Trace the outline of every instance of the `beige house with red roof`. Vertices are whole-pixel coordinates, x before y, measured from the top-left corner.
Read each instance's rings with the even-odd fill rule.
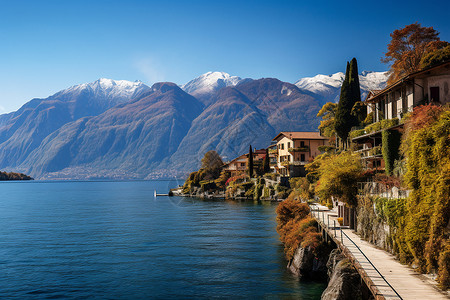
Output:
[[[317,156],[322,153],[319,149],[320,146],[329,146],[328,138],[321,136],[319,132],[280,132],[272,141],[276,141],[277,149],[277,166],[276,166],[278,173],[284,176],[294,177],[305,176],[306,174],[304,166]]]

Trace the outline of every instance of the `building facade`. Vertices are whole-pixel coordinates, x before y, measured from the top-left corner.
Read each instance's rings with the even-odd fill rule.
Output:
[[[281,132],[272,140],[276,142],[277,148],[277,167],[276,165],[277,172],[284,176],[294,177],[305,176],[306,174],[304,166],[317,156],[323,152],[319,150],[319,146],[325,146],[329,145],[328,138],[321,136],[319,132]]]
[[[223,166],[223,170],[230,173],[230,176],[236,176],[247,172],[248,170],[248,158],[249,154],[248,153],[240,156],[234,159],[227,163]],[[255,170],[261,167],[266,154],[266,149],[255,149],[253,152],[253,161]]]
[[[429,104],[442,105],[450,103],[450,61],[432,67],[412,73],[406,76],[382,90],[378,90],[370,91],[365,101],[367,108],[367,112],[373,114],[373,123],[364,129],[364,133],[352,138],[353,143],[362,157],[363,165],[368,169],[373,169],[381,171],[385,170],[385,163],[382,156],[382,132],[385,130],[396,131],[401,135],[403,131],[402,119],[406,113],[411,112],[413,108],[420,105]]]
[[[368,94],[366,101],[368,113],[374,112],[374,123],[386,119],[402,118],[404,114],[411,111],[415,106],[431,103],[439,105],[443,105],[450,102],[450,61],[423,70],[412,73],[406,76],[382,90],[372,91]]]

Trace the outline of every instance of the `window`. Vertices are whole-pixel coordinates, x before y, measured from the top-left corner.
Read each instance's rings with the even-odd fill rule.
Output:
[[[290,142],[287,143],[287,147],[289,150],[290,146]]]
[[[303,141],[300,142],[300,147],[305,147],[305,142]]]
[[[245,167],[245,163],[240,163],[241,167]]]
[[[305,154],[301,154],[301,161],[304,162],[305,160]]]
[[[281,144],[281,149],[284,150],[284,144]]]

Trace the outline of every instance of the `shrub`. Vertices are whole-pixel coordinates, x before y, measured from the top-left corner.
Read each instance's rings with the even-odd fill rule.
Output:
[[[262,193],[262,192],[264,185],[260,184],[257,184],[254,188],[253,199],[257,201],[259,201],[261,197]]]
[[[357,130],[351,131],[349,135],[350,139],[353,139],[354,138],[365,134],[365,130],[363,129],[359,129],[361,130]]]
[[[295,252],[299,247],[308,247],[316,254],[323,243],[321,238],[321,234],[317,232],[317,222],[312,218],[309,215],[310,210],[308,205],[292,199],[287,199],[280,203],[277,208],[277,230],[284,245],[284,250],[286,257],[288,260],[292,259]]]
[[[365,127],[365,129],[364,129],[366,133],[371,133],[381,130],[381,124],[380,122],[376,122],[376,123],[371,124]]]
[[[392,119],[388,119],[382,120],[380,121],[381,129],[386,129],[395,126],[399,124],[399,120],[398,118],[394,118]]]
[[[438,276],[438,282],[440,282],[440,285],[443,290],[446,290],[450,288],[450,247],[448,244],[446,248],[439,256],[438,269],[439,267]]]
[[[298,201],[292,200],[285,200],[279,204],[276,210],[277,214],[277,230],[281,228],[291,220],[297,220],[304,219],[310,212],[309,206],[305,203],[302,203]]]
[[[378,122],[371,124],[365,127],[365,129],[364,129],[366,133],[371,133],[379,131],[385,129],[395,126],[399,124],[399,120],[398,118],[394,118],[392,119],[388,119],[382,120]]]
[[[318,149],[321,152],[330,152],[335,150],[337,148],[333,146],[321,145],[323,146],[319,146]]]

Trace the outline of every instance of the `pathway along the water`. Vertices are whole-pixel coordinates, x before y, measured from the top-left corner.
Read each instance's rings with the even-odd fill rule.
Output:
[[[350,229],[340,227],[337,218],[337,211],[329,210],[327,207],[316,205],[311,206],[313,216],[318,220],[319,224],[326,232],[328,237],[332,238],[338,246],[353,263],[361,276],[366,283],[376,299],[450,299],[450,297],[439,291],[425,278],[407,266],[401,264],[394,256],[383,250],[377,248],[368,242],[363,240]]]

